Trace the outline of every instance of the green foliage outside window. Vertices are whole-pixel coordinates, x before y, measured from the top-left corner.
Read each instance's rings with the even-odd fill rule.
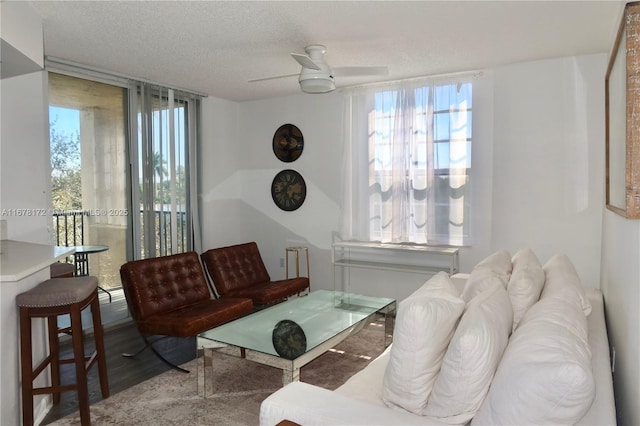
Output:
[[[80,164],[80,137],[77,131],[75,135],[67,134],[56,129],[56,119],[50,124],[50,139],[52,178],[52,192],[53,206],[54,210],[59,212],[78,210],[82,210],[82,204]]]

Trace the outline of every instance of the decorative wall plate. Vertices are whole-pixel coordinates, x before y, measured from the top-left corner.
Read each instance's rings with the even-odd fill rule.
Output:
[[[284,124],[277,129],[273,137],[273,151],[277,158],[284,162],[292,162],[299,158],[302,153],[304,145],[304,139],[302,133],[299,128],[292,124]]]
[[[280,320],[275,326],[272,333],[272,341],[275,351],[283,358],[292,360],[297,358],[306,352],[307,344],[306,335],[302,329],[296,322],[289,320]]]
[[[299,173],[291,169],[287,169],[280,172],[274,177],[271,188],[271,193],[274,203],[281,209],[287,211],[293,211],[299,208],[303,203],[306,197],[306,183]]]

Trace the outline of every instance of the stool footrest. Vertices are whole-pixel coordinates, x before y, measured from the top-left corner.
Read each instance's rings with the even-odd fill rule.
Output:
[[[77,384],[65,384],[67,385],[50,386],[46,387],[34,388],[32,393],[35,395],[48,394],[57,393],[75,390],[78,388]]]
[[[67,358],[65,359],[61,359],[58,361],[60,365],[61,364],[73,364],[75,363],[75,359],[71,358]],[[95,351],[90,355],[85,355],[84,360],[86,361],[91,359],[95,357],[96,355],[96,351]]]

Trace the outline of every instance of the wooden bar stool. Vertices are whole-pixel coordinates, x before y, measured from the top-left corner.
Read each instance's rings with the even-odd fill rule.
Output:
[[[70,278],[55,278],[44,281],[31,290],[16,295],[16,303],[19,308],[23,419],[23,425],[34,425],[33,396],[43,394],[53,394],[53,404],[60,403],[60,393],[64,391],[77,390],[78,403],[82,425],[90,425],[89,398],[87,382],[87,372],[97,360],[102,397],[107,398],[109,394],[103,332],[98,295],[98,281],[95,276]],[[33,369],[32,340],[31,318],[47,318],[49,341],[49,354]],[[84,340],[81,313],[87,306],[91,307],[95,344],[93,355],[85,356]],[[71,335],[74,355],[72,359],[60,359],[58,333],[66,333]],[[61,385],[60,380],[60,364],[75,363],[76,383]],[[34,388],[34,380],[51,364],[51,386],[38,388]],[[70,314],[71,326],[59,329],[57,323],[57,316]]]

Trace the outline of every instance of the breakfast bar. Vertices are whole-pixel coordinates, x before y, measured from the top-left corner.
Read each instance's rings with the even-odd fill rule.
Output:
[[[61,247],[10,240],[1,240],[0,245],[0,323],[2,346],[0,350],[0,362],[3,366],[0,376],[2,386],[0,398],[0,425],[21,425],[20,396],[18,312],[15,300],[17,294],[27,291],[49,278],[49,265],[74,253],[73,248]],[[33,351],[34,361],[46,357],[47,347],[47,337],[46,326],[43,320],[33,322]],[[35,400],[34,411],[36,422],[42,419],[46,413],[50,402],[50,396],[38,396]],[[39,380],[48,381],[50,377],[43,377]]]

